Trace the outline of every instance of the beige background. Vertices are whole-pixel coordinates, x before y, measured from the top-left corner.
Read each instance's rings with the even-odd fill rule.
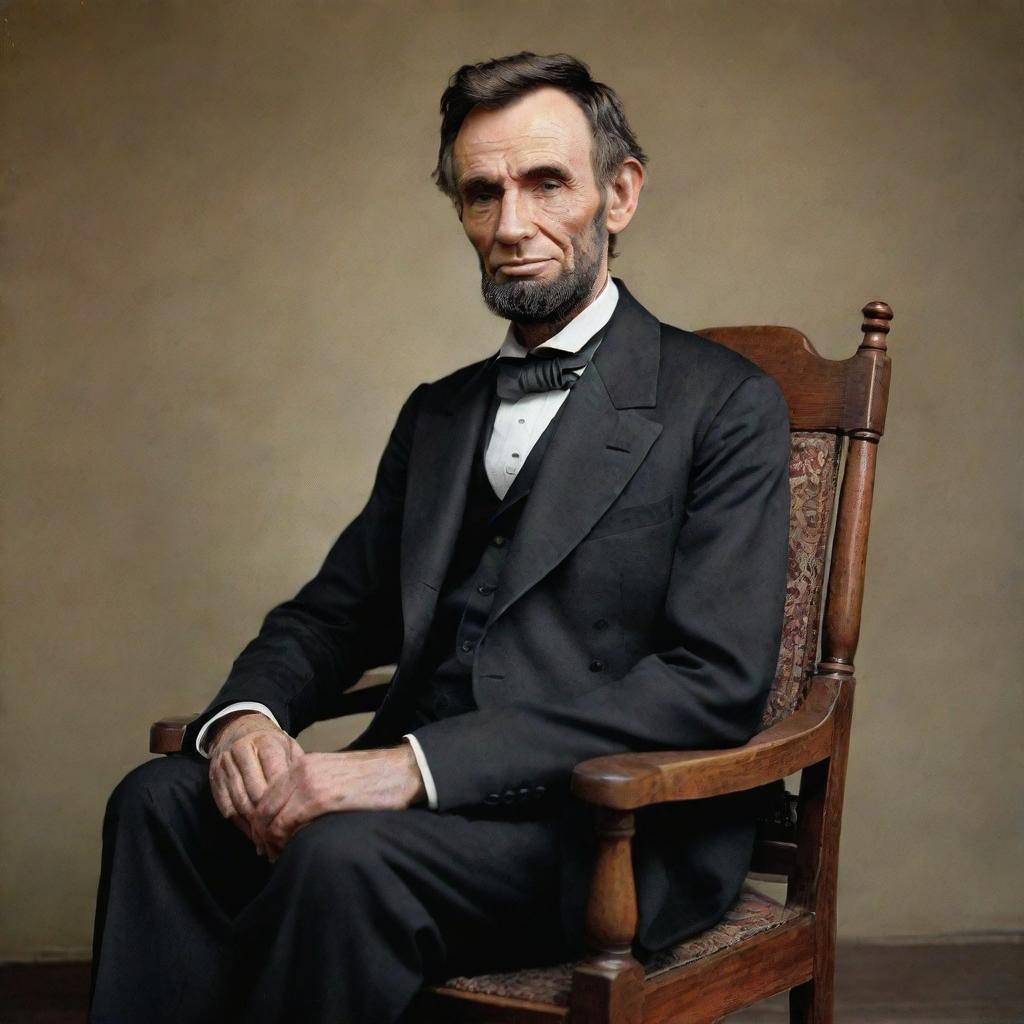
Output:
[[[1021,269],[1022,10],[1019,2],[787,2],[493,3],[23,2],[0,8],[2,123],[3,612],[1,958],[79,954],[89,943],[103,800],[120,775],[145,756],[147,723],[158,714],[200,709],[265,611],[312,573],[333,537],[361,505],[394,413],[413,386],[495,349],[503,330],[479,303],[475,264],[452,211],[430,183],[440,90],[455,65],[524,48],[574,51],[620,91],[651,160],[650,183],[616,269],[643,302],[676,325],[781,321],[802,326],[829,357],[853,351],[863,301],[883,297],[895,306],[891,428],[881,453],[843,844],[840,926],[844,936],[918,936],[1024,927],[1021,789]]]

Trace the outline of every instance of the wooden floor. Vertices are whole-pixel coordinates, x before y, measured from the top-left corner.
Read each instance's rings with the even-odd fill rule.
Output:
[[[837,975],[837,1024],[922,1024],[1024,1024],[1024,941],[1002,941],[904,945],[850,944],[840,946]],[[0,1024],[80,1024],[84,1023],[88,984],[87,964],[47,964],[43,965],[0,965]],[[788,1020],[784,996],[728,1017],[729,1024],[781,1024]]]

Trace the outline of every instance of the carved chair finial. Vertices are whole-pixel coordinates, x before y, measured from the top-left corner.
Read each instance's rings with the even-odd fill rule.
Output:
[[[889,323],[893,318],[893,311],[887,303],[879,300],[868,302],[863,308],[862,312],[864,319],[861,329],[865,336],[860,347],[885,351],[887,347],[886,338],[890,328]]]

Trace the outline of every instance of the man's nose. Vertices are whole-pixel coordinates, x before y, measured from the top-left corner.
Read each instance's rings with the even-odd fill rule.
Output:
[[[534,227],[529,219],[527,205],[522,198],[516,192],[506,192],[502,197],[500,206],[499,219],[494,239],[503,246],[514,247],[534,233]]]

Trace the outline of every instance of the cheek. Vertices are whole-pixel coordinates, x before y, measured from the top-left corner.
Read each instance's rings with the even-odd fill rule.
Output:
[[[472,217],[464,216],[462,222],[463,231],[470,242],[480,253],[484,252],[491,246],[494,233],[488,224],[486,219],[479,216]]]
[[[565,251],[571,250],[572,238],[579,236],[585,232],[590,220],[586,215],[586,211],[580,210],[577,205],[570,202],[553,203],[547,204],[536,212],[536,224]]]

